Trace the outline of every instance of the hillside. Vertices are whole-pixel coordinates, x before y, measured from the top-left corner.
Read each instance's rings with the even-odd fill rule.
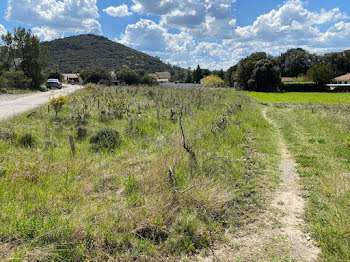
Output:
[[[132,69],[143,69],[148,72],[163,71],[167,71],[171,70],[171,66],[165,64],[157,58],[151,56],[110,40],[105,37],[90,34],[84,35],[74,36],[42,43],[43,45],[48,47],[50,56],[49,59],[49,68],[58,68],[63,72],[70,72],[92,66],[100,66],[112,70],[120,70],[124,64]]]

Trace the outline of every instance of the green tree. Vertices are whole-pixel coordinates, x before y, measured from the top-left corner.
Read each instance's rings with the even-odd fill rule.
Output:
[[[257,52],[259,53],[254,53],[246,58],[241,60],[238,65],[237,69],[236,78],[238,86],[239,86],[244,89],[248,88],[248,81],[253,78],[252,77],[253,72],[255,67],[255,63],[259,61],[268,57],[266,53],[262,52]]]
[[[62,79],[62,72],[57,68],[53,69],[52,69],[46,72],[47,78],[58,79],[61,81]]]
[[[274,92],[279,90],[279,87],[281,83],[281,76],[280,69],[277,65],[274,60],[270,58],[270,59],[266,58],[268,59],[262,59],[255,63],[253,72],[251,80],[249,80],[249,84],[252,91],[265,92]]]
[[[41,84],[45,82],[45,77],[42,71],[46,67],[48,58],[48,50],[46,47],[42,47],[38,38],[32,34],[30,30],[26,31],[23,27],[19,27],[15,29],[13,36],[10,32],[2,36],[4,44],[1,49],[1,54],[2,62],[4,66],[7,71],[12,70],[20,70],[24,72],[25,76],[31,79],[31,87],[36,89],[40,88]]]
[[[228,86],[233,87],[234,87],[235,80],[235,76],[237,69],[237,65],[230,67],[225,73],[225,81]]]
[[[308,74],[317,85],[319,89],[319,91],[327,91],[326,84],[330,84],[333,79],[334,79],[335,75],[330,65],[320,64],[316,64],[318,65],[315,65],[309,69]]]
[[[148,75],[145,75],[141,77],[139,81],[141,83],[139,84],[151,86],[156,84],[157,83],[156,79]]]
[[[101,84],[110,85],[111,83],[111,74],[105,69],[101,67],[91,67],[87,68],[81,72],[81,77],[83,78],[84,84],[91,83],[97,84]]]
[[[350,72],[350,50],[346,50],[346,51],[336,53],[332,53],[326,54],[320,59],[322,63],[327,64],[329,64],[334,72],[337,76],[346,74],[346,73]]]
[[[315,56],[311,54],[307,51],[301,48],[296,48],[294,49],[290,49],[285,53],[281,55],[280,60],[280,65],[282,72],[284,76],[296,77],[302,74],[305,74],[312,65],[313,62],[315,58]]]
[[[198,64],[196,70],[193,71],[193,81],[196,83],[200,83],[200,81],[203,77],[202,71],[199,65]]]
[[[225,86],[225,82],[219,76],[213,75],[212,75],[205,77],[203,80],[203,87],[209,87],[216,88],[223,87]]]
[[[23,71],[17,71],[12,70],[8,71],[5,71],[0,78],[0,88],[3,89],[29,89],[31,86],[31,81],[32,80],[27,77],[26,77]]]
[[[125,66],[124,66],[122,70],[120,70],[117,74],[117,79],[123,83],[127,85],[135,85],[139,83],[139,76],[136,72],[129,68]]]
[[[185,83],[193,83],[193,74],[190,67],[189,67],[186,73],[185,79]]]

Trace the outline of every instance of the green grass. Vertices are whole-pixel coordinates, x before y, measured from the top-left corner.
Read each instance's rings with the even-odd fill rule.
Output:
[[[302,194],[308,202],[308,207],[306,215],[306,219],[309,224],[309,228],[322,250],[321,261],[350,261],[350,146],[350,135],[349,130],[350,122],[348,116],[349,110],[346,105],[330,105],[313,109],[313,113],[310,109],[294,108],[282,109],[274,108],[270,108],[268,112],[273,119],[278,122],[294,156],[299,165],[298,170],[304,191]]]
[[[271,191],[276,187],[278,178],[271,165],[277,166],[279,157],[276,151],[276,135],[269,124],[264,120],[258,105],[247,96],[232,90],[180,89],[133,87],[97,87],[78,91],[72,95],[56,119],[52,107],[49,112],[47,106],[37,109],[30,118],[25,114],[0,124],[0,257],[6,260],[47,261],[105,261],[109,260],[128,261],[161,261],[165,256],[172,260],[181,259],[181,255],[197,253],[202,249],[209,249],[212,244],[221,240],[227,227],[233,230],[250,222],[263,209]],[[90,144],[90,138],[106,127],[117,131],[121,142],[111,149],[101,149]],[[182,121],[187,144],[194,153],[194,158],[183,148],[179,122],[181,107],[183,111]],[[68,136],[73,136],[77,154],[72,154]],[[77,138],[77,130],[83,128],[88,132],[86,137]],[[177,112],[170,119],[170,111]],[[170,166],[174,175],[169,174]]]
[[[248,95],[256,98],[260,101],[264,103],[312,103],[333,104],[350,104],[350,93],[291,93],[273,93],[251,92],[246,92]]]

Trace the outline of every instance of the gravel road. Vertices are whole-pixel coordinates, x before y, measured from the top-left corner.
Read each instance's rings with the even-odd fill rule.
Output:
[[[60,94],[67,95],[79,89],[83,88],[83,86],[75,85],[67,85],[67,87],[60,90],[55,90],[46,92],[30,94],[12,95],[10,94],[0,95],[0,121],[5,120],[19,114],[24,113],[42,105],[48,103],[49,99],[54,97],[58,97]]]

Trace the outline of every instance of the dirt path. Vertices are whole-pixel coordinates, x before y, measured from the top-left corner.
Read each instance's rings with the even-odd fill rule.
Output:
[[[306,227],[305,221],[302,219],[305,209],[305,200],[299,195],[303,192],[298,182],[299,178],[296,168],[296,164],[289,152],[277,125],[267,115],[266,109],[264,109],[263,114],[265,118],[275,129],[278,134],[282,160],[279,167],[281,174],[281,184],[277,190],[270,206],[266,212],[257,218],[256,222],[233,234],[228,232],[226,234],[226,242],[224,246],[220,246],[215,249],[215,256],[205,257],[201,256],[197,257],[197,261],[299,261],[310,262],[317,261],[320,251],[320,249],[314,244],[309,235],[303,232]]]
[[[26,112],[44,104],[48,102],[50,97],[56,97],[60,95],[60,94],[67,95],[79,89],[83,88],[82,86],[74,85],[68,85],[67,87],[60,90],[57,90],[39,93],[30,94],[12,95],[0,95],[0,121],[4,120],[19,114]]]
[[[290,245],[290,253],[292,258],[304,261],[316,261],[320,252],[319,248],[315,246],[313,242],[302,230],[306,226],[305,222],[302,218],[305,210],[305,200],[300,196],[301,192],[299,181],[299,176],[296,169],[296,164],[290,154],[277,126],[267,115],[266,110],[264,110],[263,114],[266,120],[275,127],[280,137],[280,144],[282,160],[280,166],[282,183],[276,193],[275,198],[272,203],[272,206],[282,211],[282,215],[279,219],[283,226],[280,233],[285,234]]]

